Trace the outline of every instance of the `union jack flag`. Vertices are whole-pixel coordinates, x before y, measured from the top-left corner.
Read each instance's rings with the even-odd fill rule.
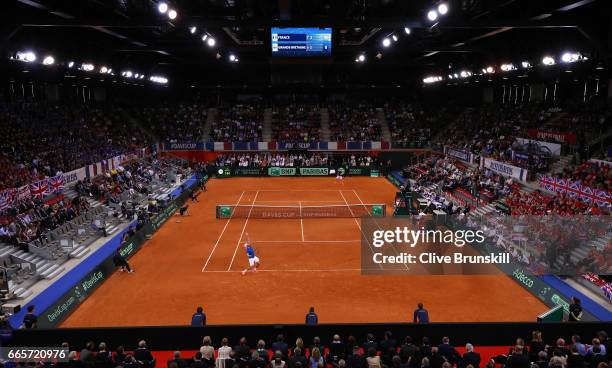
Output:
[[[9,199],[9,195],[8,191],[2,191],[4,192],[0,192],[0,211],[4,210],[8,208],[10,204]]]
[[[567,184],[565,180],[563,179],[556,179],[555,191],[560,193],[564,193],[566,192]]]
[[[48,186],[48,181],[46,178],[35,183],[30,184],[30,194],[36,198],[42,199],[48,194],[50,194],[49,185]]]
[[[51,193],[60,193],[63,191],[64,187],[64,179],[62,175],[58,175],[47,180],[50,188]]]
[[[591,188],[584,186],[586,187],[582,187],[582,192],[580,196],[580,199],[585,202],[590,204],[593,200],[593,193]]]
[[[18,188],[17,191],[17,199],[18,201],[22,201],[27,199],[30,198],[31,195],[30,190],[30,186],[29,185],[25,185],[23,186]]]
[[[572,182],[568,180],[568,188],[567,192],[569,197],[574,198],[578,197],[580,194],[581,190],[581,186],[580,181],[578,181]]]

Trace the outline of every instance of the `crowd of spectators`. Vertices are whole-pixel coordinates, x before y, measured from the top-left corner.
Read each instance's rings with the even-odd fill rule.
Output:
[[[244,142],[261,141],[262,136],[263,114],[263,107],[257,105],[237,104],[230,107],[222,107],[217,109],[217,115],[211,127],[210,136],[210,141],[229,142]]]
[[[0,189],[13,188],[28,184],[42,178],[55,176],[60,172],[66,172],[125,152],[142,146],[144,138],[133,133],[133,128],[121,109],[117,108],[98,109],[85,106],[58,105],[32,102],[20,102],[18,103],[0,103],[0,135],[11,138],[0,141]]]
[[[581,185],[595,189],[604,190],[608,192],[612,192],[612,164],[608,165],[604,163],[592,162],[584,162],[583,164],[563,168],[561,172],[555,173],[551,173],[554,175],[564,179],[568,179],[574,182],[579,181]]]
[[[466,109],[454,120],[446,131],[439,136],[438,143],[452,147],[465,150],[477,155],[481,155],[528,169],[533,172],[538,172],[546,170],[549,163],[546,156],[540,155],[535,152],[529,152],[520,159],[512,152],[517,150],[516,138],[526,136],[526,129],[541,126],[544,122],[553,117],[557,110],[537,104],[511,105],[502,105],[492,104]]]
[[[89,203],[82,198],[76,197],[70,201],[61,196],[50,203],[46,203],[39,199],[32,198],[15,204],[2,212],[0,219],[0,243],[4,243],[19,247],[24,250],[27,250],[27,244],[37,239],[42,240],[47,238],[47,234],[58,227],[85,212],[89,209]]]
[[[204,135],[204,127],[207,119],[208,105],[199,103],[193,103],[191,104],[182,104],[174,105],[168,104],[155,107],[146,107],[133,110],[133,114],[145,129],[150,129],[157,139],[163,142],[194,142],[201,141]]]
[[[81,351],[65,342],[61,347],[69,351],[67,363],[60,363],[56,366],[71,368],[151,368],[155,367],[188,368],[478,368],[482,366],[489,368],[499,367],[508,368],[609,368],[612,357],[612,342],[605,331],[599,332],[586,343],[575,333],[567,343],[562,337],[548,343],[543,340],[541,331],[534,331],[529,342],[520,337],[507,351],[495,356],[483,356],[471,342],[460,348],[455,347],[448,336],[436,342],[426,337],[415,339],[410,336],[397,337],[387,330],[381,340],[377,340],[373,334],[368,334],[362,342],[354,336],[344,337],[336,333],[328,342],[317,336],[310,341],[299,338],[288,343],[281,334],[270,344],[262,339],[250,343],[245,337],[239,338],[233,346],[228,338],[223,338],[215,344],[211,337],[204,336],[200,349],[186,357],[179,351],[174,352],[167,362],[157,361],[158,353],[150,349],[143,339],[132,351],[120,345],[114,348],[103,342],[98,343],[88,342]]]
[[[363,166],[375,166],[379,164],[378,159],[370,154],[336,154],[309,152],[307,153],[287,153],[260,152],[256,153],[245,153],[223,154],[216,157],[215,164],[218,167],[305,167],[348,166],[352,167]]]
[[[458,161],[447,157],[432,156],[420,162],[404,169],[404,177],[408,179],[412,187],[411,189],[419,191],[423,188],[434,185],[442,191],[451,192],[460,189],[473,195],[480,196],[485,194],[490,201],[501,198],[511,192],[513,188],[513,183],[512,179],[505,178],[485,168],[472,168],[464,165]]]
[[[365,103],[345,104],[330,104],[328,108],[329,113],[330,141],[380,141],[382,136],[381,124],[377,116],[377,112],[373,105]]]
[[[289,142],[307,142],[318,141],[320,138],[320,131],[321,121],[320,112],[318,106],[309,104],[291,104],[286,106],[278,106],[273,109],[272,124],[272,136],[274,140]]]

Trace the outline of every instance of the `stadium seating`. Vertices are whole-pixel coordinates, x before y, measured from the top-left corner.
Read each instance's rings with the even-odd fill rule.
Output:
[[[331,134],[331,141],[380,141],[382,136],[380,123],[377,112],[371,104],[365,103],[346,103],[344,104],[331,104],[328,108],[330,119],[329,123]]]
[[[277,141],[294,142],[305,142],[318,141],[320,138],[321,119],[318,106],[307,104],[291,104],[286,106],[275,106],[273,110],[272,125],[272,138]]]
[[[263,124],[263,110],[261,107],[254,105],[239,104],[231,107],[223,107],[217,109],[217,116],[211,128],[210,137],[211,141],[226,142],[253,142],[261,141]]]

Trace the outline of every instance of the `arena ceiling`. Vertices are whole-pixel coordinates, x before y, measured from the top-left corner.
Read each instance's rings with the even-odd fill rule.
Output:
[[[426,73],[462,68],[476,68],[518,59],[540,60],[543,54],[558,54],[567,50],[581,52],[592,60],[608,62],[610,58],[612,18],[608,0],[448,0],[449,13],[435,22],[427,20],[427,12],[441,1],[425,0],[175,0],[167,2],[178,14],[174,21],[158,11],[159,0],[12,0],[4,4],[1,47],[6,57],[20,50],[33,49],[42,54],[53,54],[57,60],[74,60],[112,66],[116,69],[129,68],[151,74],[156,73],[189,83],[216,83],[225,78],[237,82],[258,79],[271,81],[278,72],[284,78],[309,81],[295,71],[317,74],[313,82],[351,79],[406,79],[413,75],[417,81]],[[271,26],[325,26],[333,28],[333,56],[328,59],[279,61],[270,56],[270,30]],[[386,49],[380,42],[394,33],[399,39]],[[216,39],[215,47],[209,47],[201,38],[204,33]],[[367,55],[366,62],[358,66],[354,59],[361,54]],[[228,56],[233,53],[240,59],[238,63],[229,63]],[[404,32],[405,26],[411,28],[410,36]]]

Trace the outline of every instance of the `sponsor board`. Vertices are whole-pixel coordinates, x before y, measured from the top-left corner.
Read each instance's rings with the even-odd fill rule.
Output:
[[[258,176],[262,175],[261,169],[259,167],[243,168],[239,167],[239,168],[234,169],[233,174],[235,176]]]
[[[325,176],[329,175],[329,168],[325,167],[318,167],[316,168],[300,168],[299,171],[300,175],[305,176]]]
[[[294,167],[269,167],[268,170],[268,175],[271,176],[295,176],[297,171],[298,170]]]

